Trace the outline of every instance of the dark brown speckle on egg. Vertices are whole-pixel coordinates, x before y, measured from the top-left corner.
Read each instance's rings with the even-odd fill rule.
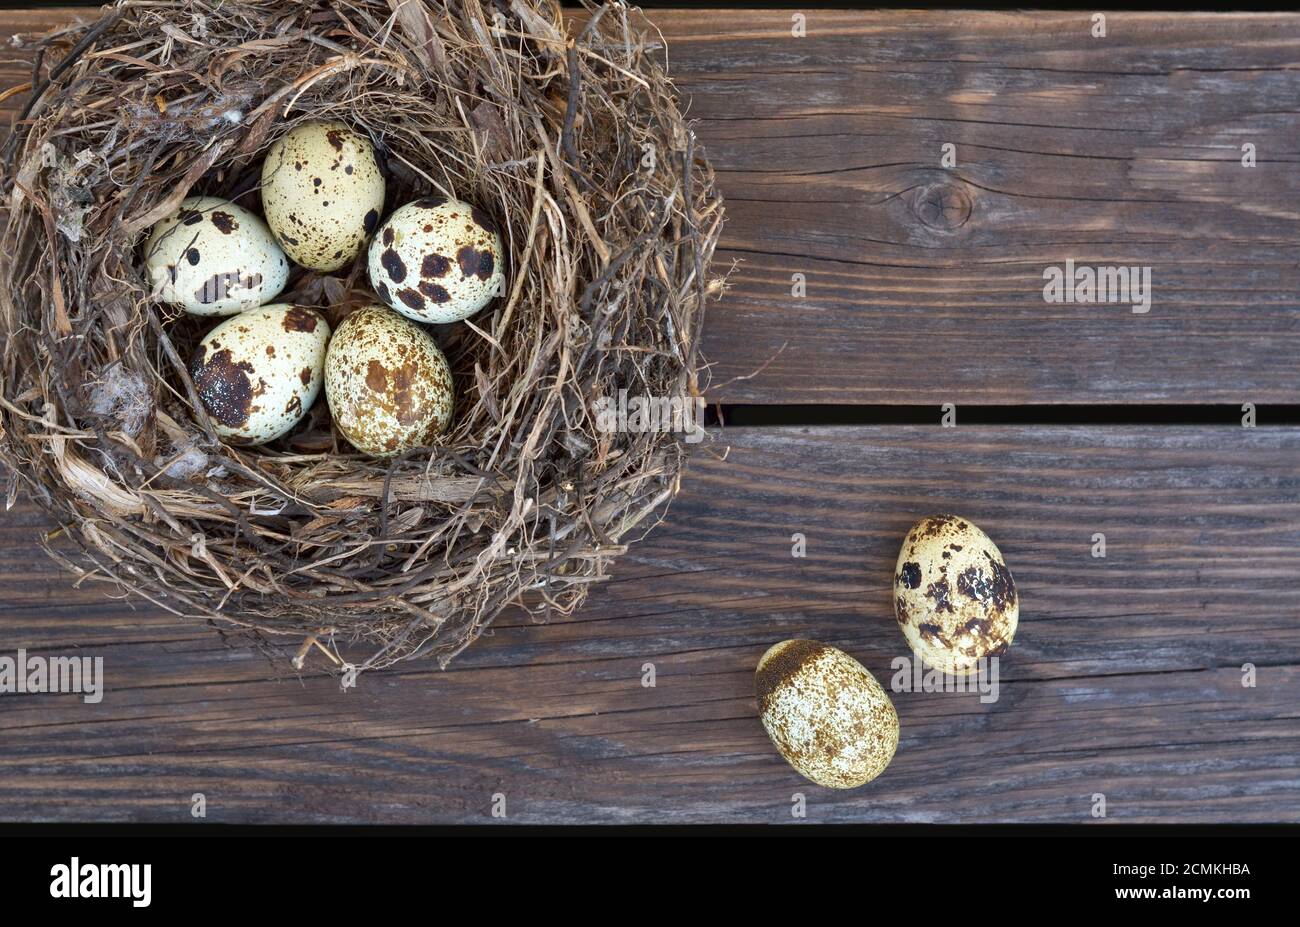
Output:
[[[471,246],[464,246],[457,250],[457,262],[464,276],[475,276],[484,281],[491,277],[494,267],[494,261],[491,252],[486,250],[480,250]]]
[[[244,362],[234,363],[230,349],[223,349],[205,357],[206,352],[200,352],[190,373],[198,394],[208,412],[214,420],[227,427],[238,428],[247,422],[253,397],[253,387],[249,375],[255,372],[251,364]]]
[[[393,282],[400,283],[404,281],[407,273],[407,268],[399,255],[390,247],[383,252],[380,259],[381,264],[386,272]]]
[[[448,291],[443,287],[426,280],[420,283],[419,288],[420,293],[435,303],[442,304],[447,302],[450,298]]]
[[[315,331],[321,317],[314,311],[303,307],[293,306],[285,313],[282,324],[285,332],[303,332],[310,333]]]
[[[424,299],[420,292],[409,288],[404,288],[398,292],[398,298],[408,307],[418,312],[424,310]]]
[[[223,210],[214,210],[211,214],[211,220],[213,224],[222,233],[227,235],[231,234],[239,228],[239,224],[232,214]]]
[[[215,303],[225,299],[236,289],[252,290],[261,285],[263,278],[261,274],[245,275],[239,271],[213,274],[194,292],[194,298],[198,303],[206,305]]]
[[[446,257],[437,253],[430,253],[423,257],[421,268],[421,275],[426,278],[437,278],[445,276],[451,270],[451,261]]]

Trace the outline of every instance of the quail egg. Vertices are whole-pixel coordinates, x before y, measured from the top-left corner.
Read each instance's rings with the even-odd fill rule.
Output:
[[[450,423],[454,402],[452,378],[446,359],[431,336],[419,326],[384,307],[372,304],[353,311],[339,326],[331,342],[325,362],[325,385],[327,400],[335,423],[345,438],[359,450],[374,457],[391,457],[415,447],[427,446]]]
[[[755,686],[761,721],[778,751],[800,775],[823,787],[845,789],[860,786],[877,777],[888,766],[896,750],[899,737],[898,716],[886,692],[868,670],[842,650],[814,641],[796,639],[778,643],[765,652],[756,669]]]
[[[159,299],[198,316],[228,316],[267,303],[281,293],[289,275],[289,263],[264,222],[253,213],[225,199],[201,196],[184,199],[176,213],[156,223],[145,247],[145,264],[151,284]]]
[[[377,294],[395,310],[413,320],[429,323],[447,323],[465,319],[482,309],[504,286],[502,242],[493,219],[472,204],[431,195],[400,207],[381,225],[371,243],[368,255],[370,281]]]
[[[339,122],[308,122],[295,127],[274,143],[264,160],[261,190],[263,209],[270,227],[285,252],[299,265],[322,272],[334,271],[352,261],[360,251],[367,235],[374,231],[384,207],[385,186],[370,139]]]
[[[312,309],[284,304],[275,304],[249,310],[219,324],[200,342],[189,370],[197,392],[219,435],[235,444],[260,445],[286,434],[301,420],[319,395],[330,329],[324,318]]]
[[[996,544],[970,520],[954,515],[934,515],[920,519],[907,534],[897,561],[894,582],[896,618],[909,644],[926,665],[952,675],[965,675],[977,670],[978,659],[1003,653],[1011,642],[1018,624],[1018,598],[1015,583]]]

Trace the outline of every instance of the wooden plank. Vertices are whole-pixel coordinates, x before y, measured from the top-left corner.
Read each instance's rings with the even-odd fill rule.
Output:
[[[1299,155],[1300,17],[1109,13],[1107,38],[1090,36],[1091,13],[960,13],[937,11],[808,12],[807,39],[791,39],[789,12],[746,15],[743,27],[727,12],[664,21],[680,85],[690,95],[729,204],[725,257],[743,258],[733,289],[709,321],[706,354],[716,362],[714,398],[735,402],[975,403],[1296,402],[1300,380],[1287,356],[1300,347],[1300,184],[1293,166]],[[1080,265],[1138,265],[1152,268],[1153,308],[1144,316],[1117,306],[1048,304],[1043,300],[1044,270],[1069,259]],[[791,298],[793,273],[807,275],[807,298]],[[1255,144],[1259,166],[1243,168],[1241,145]],[[955,144],[956,167],[940,168],[942,145]]]
[[[1300,400],[1294,357],[1300,356],[1300,120],[1293,103],[1300,95],[1300,15],[1108,13],[1106,38],[1092,38],[1089,12],[808,11],[804,39],[791,36],[791,11],[659,10],[651,16],[669,42],[672,67],[720,176],[729,214],[718,267],[737,262],[730,292],[711,311],[704,342],[713,373],[712,401],[752,403],[1293,403]],[[1153,302],[1146,315],[1115,305],[1047,304],[1042,272],[1071,259],[1078,264],[1151,267]],[[71,19],[73,11],[49,10],[0,16],[0,38]],[[956,167],[939,167],[942,145],[955,145]],[[806,297],[791,296],[795,273],[806,275]],[[1240,163],[1245,143],[1256,146],[1257,167]],[[9,64],[0,79],[22,80],[23,68]]]
[[[412,665],[368,676],[346,694],[331,679],[275,679],[264,660],[165,616],[76,589],[31,547],[39,517],[23,506],[0,523],[4,576],[0,610],[0,652],[103,655],[109,690],[98,706],[63,695],[0,696],[0,819],[187,821],[193,793],[207,795],[209,821],[490,822],[492,795],[501,793],[512,822],[788,822],[793,793],[805,794],[810,821],[1090,821],[1093,794],[1106,794],[1109,821],[1300,821],[1300,513],[1299,432],[1291,429],[964,427],[729,429],[729,455],[698,453],[667,522],[639,544],[576,618],[543,626],[509,616],[447,671]],[[892,619],[890,580],[898,545],[913,518],[939,509],[961,512],[986,528],[1003,549],[1022,593],[1022,624],[1001,669],[999,701],[984,705],[974,693],[895,693],[903,734],[897,757],[880,779],[861,790],[835,794],[802,781],[775,755],[756,718],[752,670],[765,646],[789,636],[813,636],[849,650],[887,684],[905,644]],[[807,558],[790,556],[795,531],[807,536]],[[1090,556],[1095,532],[1106,533],[1107,557]],[[1244,663],[1257,666],[1257,686],[1242,687]],[[640,684],[648,662],[657,669],[654,689]]]

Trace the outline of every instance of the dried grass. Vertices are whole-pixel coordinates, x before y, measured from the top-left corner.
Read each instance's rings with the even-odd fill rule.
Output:
[[[315,642],[336,667],[353,651],[358,670],[428,654],[446,665],[510,605],[540,618],[571,613],[631,541],[655,524],[678,489],[686,449],[679,435],[607,433],[595,427],[593,404],[621,389],[658,396],[700,395],[698,343],[704,301],[721,286],[705,276],[723,217],[713,176],[678,108],[657,35],[621,3],[592,9],[577,29],[544,0],[390,0],[207,2],[200,0],[136,0],[107,7],[103,19],[40,38],[31,99],[2,152],[8,220],[0,250],[0,457],[14,480],[50,511],[76,549],[50,544],[50,553],[86,579],[110,581],[176,613],[248,633],[278,653],[305,653]],[[352,453],[332,429],[323,397],[296,433],[260,449],[219,442],[195,400],[185,361],[207,325],[151,300],[137,250],[144,233],[190,193],[225,196],[256,209],[261,155],[292,124],[336,117],[368,132],[382,149],[391,207],[434,190],[476,201],[497,216],[510,254],[508,295],[471,321],[436,332],[453,365],[459,396],[455,421],[443,444],[383,464]],[[367,283],[362,260],[331,277],[298,272],[283,299],[321,307],[335,326]]]

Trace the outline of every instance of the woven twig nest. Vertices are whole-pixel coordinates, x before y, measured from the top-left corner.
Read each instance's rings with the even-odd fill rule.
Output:
[[[302,656],[313,641],[332,658],[312,665],[374,668],[419,655],[434,655],[445,665],[509,606],[539,617],[571,613],[629,543],[655,524],[676,492],[688,444],[678,432],[601,428],[596,405],[619,394],[690,398],[700,396],[698,345],[710,258],[723,218],[712,174],[678,108],[658,36],[622,4],[591,9],[574,25],[545,0],[255,0],[128,3],[107,8],[101,20],[39,38],[31,99],[3,150],[8,214],[0,282],[3,376],[0,445],[11,501],[21,487],[51,512],[74,547],[50,541],[50,552],[84,578],[109,581],[173,612],[252,634],[278,652]],[[355,452],[333,428],[324,398],[290,435],[256,449],[223,443],[197,401],[186,361],[211,324],[153,299],[140,258],[142,238],[188,194],[221,195],[256,210],[260,163],[267,148],[295,124],[312,119],[342,120],[374,140],[387,178],[387,209],[433,192],[487,205],[500,227],[508,262],[506,293],[469,321],[433,331],[451,364],[457,392],[454,420],[437,444],[382,462]],[[318,307],[334,328],[366,292],[365,251],[356,263],[330,275],[297,270],[279,301]]]

